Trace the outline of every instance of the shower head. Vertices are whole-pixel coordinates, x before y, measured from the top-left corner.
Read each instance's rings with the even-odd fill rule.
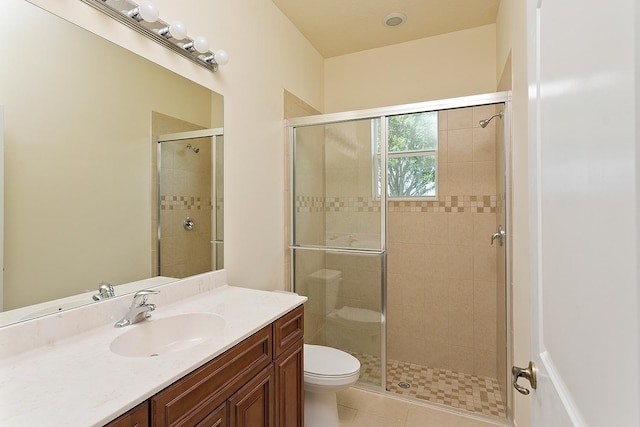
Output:
[[[198,153],[200,150],[199,148],[195,147],[190,144],[189,143],[186,147],[187,149],[191,149],[194,153]]]
[[[479,121],[479,125],[483,128],[485,128],[494,117],[499,116],[501,119],[504,115],[502,111],[501,111],[484,120]]]

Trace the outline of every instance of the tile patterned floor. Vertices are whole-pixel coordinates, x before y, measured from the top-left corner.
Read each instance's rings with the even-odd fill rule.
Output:
[[[493,427],[506,427],[511,424],[505,419],[492,418],[480,419],[481,415],[465,411],[459,413],[440,408],[425,405],[416,400],[406,400],[396,397],[393,393],[381,394],[354,387],[338,392],[337,398],[340,427]]]
[[[503,402],[497,380],[489,377],[479,377],[468,374],[447,370],[431,368],[399,361],[390,360],[388,364],[387,375],[387,390],[405,396],[424,400],[485,415],[502,418],[506,417],[505,403]],[[354,354],[361,362],[360,381],[377,384],[381,374],[379,357],[360,354]],[[399,385],[401,382],[410,384],[410,388],[404,388]]]

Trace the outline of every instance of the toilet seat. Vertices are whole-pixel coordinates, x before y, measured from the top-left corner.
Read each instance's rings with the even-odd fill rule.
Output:
[[[360,368],[360,363],[357,358],[343,351],[333,348],[324,346],[304,344],[304,372],[310,375],[321,377],[325,376],[334,377],[341,377],[350,376],[358,372]]]

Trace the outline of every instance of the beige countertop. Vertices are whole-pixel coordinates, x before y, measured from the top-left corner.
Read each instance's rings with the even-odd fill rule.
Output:
[[[305,302],[307,298],[291,293],[262,291],[225,285],[226,277],[224,273],[204,275],[158,287],[161,293],[150,298],[157,306],[148,322],[184,313],[203,312],[215,313],[225,319],[225,325],[220,334],[194,347],[154,357],[126,357],[115,354],[110,349],[111,342],[117,337],[142,324],[136,324],[122,328],[114,328],[113,324],[126,312],[132,296],[123,296],[107,302],[67,311],[59,314],[0,328],[0,425],[5,427],[22,426],[100,426],[114,419],[198,367],[209,361],[284,314]]]

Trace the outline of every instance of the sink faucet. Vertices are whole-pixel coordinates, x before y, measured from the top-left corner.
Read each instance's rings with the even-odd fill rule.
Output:
[[[114,327],[122,327],[130,325],[151,317],[151,311],[154,311],[156,307],[155,304],[147,303],[149,295],[158,294],[159,291],[146,289],[136,292],[134,295],[132,303],[127,314],[122,319],[115,323]]]
[[[99,293],[98,294],[94,294],[92,298],[93,298],[94,301],[99,301],[103,299],[114,297],[115,295],[114,287],[108,283],[104,282],[101,282],[98,289]]]

